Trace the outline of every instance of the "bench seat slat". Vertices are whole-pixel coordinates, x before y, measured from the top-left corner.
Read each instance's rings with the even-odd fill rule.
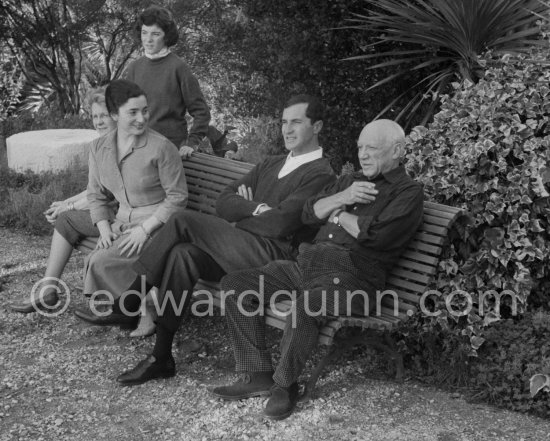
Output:
[[[404,288],[417,291],[422,290],[426,287],[430,280],[429,276],[423,274],[415,273],[395,266],[387,280],[388,283],[402,282],[401,281],[410,283],[410,285],[397,285]]]
[[[429,277],[435,274],[436,268],[433,266],[427,265],[401,257],[399,261],[398,261],[396,265],[396,269],[401,268],[405,268],[403,269],[413,271],[416,273],[421,273],[428,277],[427,284],[430,278]]]
[[[405,292],[397,289],[393,291],[395,291],[398,296],[397,302],[396,302],[398,310],[403,313],[405,313],[410,310],[413,314],[417,311],[417,307],[414,305],[418,303],[420,296],[410,293]],[[394,300],[392,296],[384,296],[381,301],[382,307],[393,310],[394,308]]]
[[[427,214],[424,211],[424,216],[423,218],[425,223],[437,225],[447,228],[449,221],[449,219],[444,217],[434,216],[436,215]]]
[[[445,219],[447,219],[447,223],[444,225],[448,225],[450,220],[454,219],[457,213],[455,212],[443,211],[438,209],[430,208],[426,205],[426,201],[424,204],[424,215],[428,215],[437,217]]]
[[[254,166],[254,164],[244,162],[225,158],[223,158],[212,155],[201,153],[194,153],[190,158],[181,161],[184,167],[193,164],[205,164],[219,169],[237,171],[242,175],[244,175],[250,171]]]
[[[417,240],[414,240],[408,245],[407,249],[409,250],[418,251],[416,252],[428,253],[437,256],[441,253],[442,247],[425,243]]]
[[[413,250],[406,250],[401,257],[410,260],[415,261],[419,261],[432,267],[436,267],[438,263],[439,259],[437,257],[433,256]]]
[[[237,171],[243,175],[249,172],[254,166],[254,164],[223,158],[207,154],[201,153],[194,153],[191,157],[187,159],[182,161],[184,168],[188,167],[188,166],[192,167],[191,163],[192,164],[198,163],[199,164],[207,164],[211,166],[225,170],[225,169],[235,171]]]
[[[198,163],[190,163],[187,167],[184,165],[185,172],[193,173],[202,172],[214,178],[218,177],[227,178],[233,180],[241,178],[244,175],[238,171],[223,169],[214,166],[202,164],[197,162]]]
[[[394,282],[388,281],[388,285],[385,289],[391,289],[395,291],[399,296],[400,300],[405,301],[414,305],[414,304],[418,303],[420,296],[416,294],[399,288],[404,288],[408,289],[408,287],[400,286],[396,286]],[[401,281],[400,280],[401,284],[406,284],[406,281]]]
[[[413,241],[418,241],[439,246],[443,246],[446,241],[446,236],[442,236],[436,235],[432,233],[419,230],[416,234],[415,239],[414,237]]]
[[[207,188],[202,188],[201,187],[200,192],[194,191],[190,191],[189,190],[188,195],[196,197],[194,198],[200,197],[205,198],[205,197],[212,200],[212,205],[215,206],[217,198],[217,192]]]
[[[440,226],[431,224],[423,223],[420,228],[420,231],[435,234],[444,237],[446,237],[447,233],[447,228]]]
[[[185,169],[186,180],[187,176],[205,181],[206,183],[210,183],[213,187],[215,185],[219,186],[220,190],[224,188],[229,183],[233,182],[233,179],[224,175],[215,175],[210,173],[206,171],[193,169]]]
[[[211,181],[207,181],[198,177],[187,175],[186,179],[188,186],[189,192],[202,193],[205,189],[209,189],[212,193],[215,198],[217,198],[222,190],[228,185],[224,183],[216,183]]]
[[[424,201],[424,208],[432,209],[438,211],[450,213],[452,213],[454,217],[452,218],[454,219],[464,211],[460,208],[450,206],[429,201]]]
[[[214,215],[216,214],[216,210],[210,205],[203,202],[195,201],[190,198],[188,202],[187,207],[191,209],[196,211]]]

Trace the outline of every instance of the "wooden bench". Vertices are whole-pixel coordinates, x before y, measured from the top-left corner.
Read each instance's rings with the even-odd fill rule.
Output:
[[[462,213],[460,209],[430,202],[424,202],[424,220],[415,237],[389,276],[385,292],[392,291],[396,294],[384,295],[377,313],[372,316],[331,317],[320,330],[319,343],[330,347],[325,356],[314,369],[306,385],[304,398],[312,396],[317,381],[326,364],[348,348],[357,344],[369,345],[380,349],[387,353],[395,363],[397,381],[402,380],[404,375],[403,359],[391,337],[389,332],[417,312],[421,295],[428,289],[436,273],[440,255],[447,241],[448,232],[453,223]],[[190,159],[183,161],[189,192],[188,208],[208,214],[216,215],[215,204],[217,197],[227,184],[243,176],[251,170],[254,165],[194,152]],[[288,311],[291,307],[290,301],[282,301],[276,304],[277,311],[266,308],[266,324],[281,329],[285,327],[286,318],[280,311]],[[219,284],[200,280],[194,290],[207,290],[211,292],[215,306],[221,306]],[[351,327],[359,331],[343,339],[338,336],[338,330]],[[87,239],[77,248],[83,251],[88,250],[95,245],[95,241]]]

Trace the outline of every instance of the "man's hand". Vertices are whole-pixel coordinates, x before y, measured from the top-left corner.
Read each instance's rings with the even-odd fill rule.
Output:
[[[375,188],[375,184],[370,182],[360,181],[356,181],[346,189],[341,192],[342,198],[342,202],[346,205],[351,205],[357,203],[369,203],[375,200],[375,198],[378,192]]]
[[[180,156],[184,159],[188,159],[195,150],[191,147],[186,145],[184,145],[179,148],[179,152]]]
[[[249,201],[253,201],[253,193],[251,187],[247,187],[243,184],[238,187],[236,194],[242,197],[246,200]],[[266,204],[261,204],[257,209],[257,210],[254,214],[254,215],[258,215],[264,212],[272,209],[272,207],[271,207]]]
[[[236,194],[242,197],[246,200],[248,201],[252,201],[253,199],[253,195],[251,187],[247,187],[243,184],[238,187]]]
[[[142,226],[137,226],[127,230],[123,233],[126,237],[121,241],[118,247],[119,251],[122,256],[131,257],[135,253],[140,254],[142,250],[145,243],[149,237]]]

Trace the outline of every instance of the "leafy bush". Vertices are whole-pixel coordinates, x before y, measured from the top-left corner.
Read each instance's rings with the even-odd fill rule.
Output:
[[[230,158],[252,163],[258,163],[267,156],[271,155],[282,154],[285,150],[281,134],[280,123],[279,119],[268,117],[239,119],[235,124],[237,135],[233,138],[237,143],[239,147],[238,151],[234,154],[230,154]]]
[[[24,173],[19,173],[7,168],[0,170],[0,227],[20,228],[34,234],[51,234],[51,226],[45,219],[43,213],[52,201],[61,200],[81,192],[86,186],[87,180],[87,168],[74,168],[56,173],[49,172],[38,174],[28,171]]]
[[[418,320],[406,324],[401,331],[401,344],[404,348],[407,366],[415,376],[420,376],[425,380],[445,387],[462,388],[472,400],[488,402],[495,405],[518,411],[530,412],[545,417],[550,416],[550,393],[540,392],[534,398],[530,396],[529,381],[532,376],[539,373],[550,373],[550,314],[545,311],[527,312],[524,316],[499,321],[488,328],[484,334],[486,341],[478,352],[478,357],[472,358],[465,348],[451,331],[437,326],[431,328],[419,326]]]
[[[549,87],[550,73],[546,66],[549,53],[545,50],[533,52],[530,56],[502,57],[499,63],[488,69],[483,79],[476,85],[467,82],[462,85],[455,84],[455,95],[443,97],[442,109],[428,128],[416,127],[410,135],[407,158],[409,172],[424,184],[426,196],[442,203],[465,208],[471,216],[471,224],[462,230],[449,256],[440,263],[437,287],[444,295],[439,301],[443,305],[446,297],[455,290],[464,290],[473,296],[473,307],[461,332],[470,338],[473,353],[482,343],[481,328],[496,318],[495,312],[498,303],[481,295],[489,290],[514,292],[519,311],[526,305],[530,291],[541,292],[548,278],[550,258],[550,204],[545,185],[550,179],[550,91]],[[449,318],[458,324],[459,318],[443,313],[436,321],[445,324]],[[514,307],[507,296],[507,307]],[[458,295],[452,303],[458,306]],[[481,316],[482,306],[486,314]]]
[[[536,311],[528,314],[519,321],[508,319],[491,326],[485,333],[486,341],[479,353],[479,358],[472,363],[471,375],[471,386],[478,391],[475,397],[501,406],[520,411],[529,411],[546,417],[550,416],[550,394],[542,392],[534,397],[529,396],[529,381],[532,376],[541,372],[550,373],[550,315],[544,311]]]
[[[459,79],[467,79],[475,82],[484,70],[479,64],[478,57],[489,49],[502,53],[527,51],[535,44],[544,45],[538,23],[540,19],[548,14],[549,6],[542,0],[438,0],[414,1],[392,0],[365,0],[366,7],[370,7],[373,12],[368,15],[356,15],[352,22],[358,29],[377,34],[376,41],[363,48],[371,52],[354,58],[377,62],[368,69],[394,67],[388,74],[371,87],[385,86],[397,78],[410,76],[411,70],[423,72],[421,79],[413,88],[417,94],[401,110],[396,119],[407,116],[406,122],[419,111],[424,111],[422,106],[423,100],[430,103],[422,124],[429,120],[437,107],[441,93],[448,93],[450,83]],[[382,112],[394,108],[401,96],[392,99]],[[395,43],[389,50],[380,50],[381,44]],[[397,51],[395,45],[401,46]]]
[[[20,99],[21,92],[23,85],[23,75],[13,59],[9,60],[3,59],[9,57],[2,56],[0,59],[3,63],[0,67],[0,123],[3,123],[7,118],[13,114]],[[3,131],[0,135],[4,135]]]

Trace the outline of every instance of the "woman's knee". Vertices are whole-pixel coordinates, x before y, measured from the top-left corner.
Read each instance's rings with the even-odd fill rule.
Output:
[[[64,231],[71,226],[67,213],[68,212],[62,212],[62,213],[58,215],[55,221],[55,226],[54,224],[55,229],[59,232],[61,232],[60,230]]]

